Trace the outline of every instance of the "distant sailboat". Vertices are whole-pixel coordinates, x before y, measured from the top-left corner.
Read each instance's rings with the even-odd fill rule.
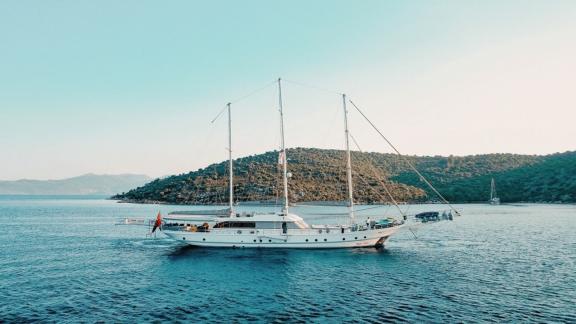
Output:
[[[500,198],[498,197],[497,196],[494,178],[492,178],[491,181],[491,187],[490,198],[489,203],[492,205],[499,205],[500,203]]]

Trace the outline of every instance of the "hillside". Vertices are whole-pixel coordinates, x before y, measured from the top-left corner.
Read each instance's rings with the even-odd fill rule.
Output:
[[[143,185],[151,180],[148,176],[142,175],[127,174],[119,175],[106,175],[86,174],[81,176],[66,179],[56,180],[32,180],[0,181],[0,194],[23,195],[110,195]]]
[[[499,194],[503,202],[576,202],[576,151],[543,156],[504,154],[495,154],[458,157],[421,157],[411,156],[407,157],[430,182],[449,200],[455,202],[472,202],[487,201],[491,176],[495,178]],[[354,174],[355,200],[364,203],[390,202],[379,180],[385,178],[394,198],[399,201],[414,202],[437,200],[403,160],[392,154],[352,152]],[[345,164],[343,151],[306,148],[288,149],[289,171],[292,175],[289,182],[291,202],[316,201],[341,201],[345,199]],[[227,185],[227,161],[188,173],[155,180],[143,186],[111,198],[134,202],[155,202],[185,204],[213,204],[224,203],[228,200]],[[277,162],[278,152],[268,152],[263,154],[246,157],[235,160],[235,193],[237,201],[278,201],[281,196],[281,178]]]

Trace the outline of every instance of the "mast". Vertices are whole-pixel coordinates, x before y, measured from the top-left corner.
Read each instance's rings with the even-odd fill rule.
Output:
[[[347,179],[348,195],[348,206],[351,223],[354,223],[354,209],[353,192],[352,173],[351,160],[351,156],[349,144],[349,138],[348,119],[347,115],[348,113],[346,105],[346,95],[342,94],[344,114],[345,137],[346,153],[346,157],[347,161],[346,166]]]
[[[231,103],[227,103],[228,117],[228,142],[229,164],[229,209],[230,217],[234,216],[233,206],[234,202],[233,191],[233,171],[232,148],[232,143],[231,120]]]
[[[287,158],[285,144],[284,124],[283,109],[282,99],[281,82],[281,78],[278,78],[279,103],[280,118],[281,134],[281,153],[283,169],[283,178],[284,198],[284,202],[283,211],[284,215],[288,214],[289,205],[288,194],[288,189],[287,166]]]
[[[493,177],[491,180],[491,185],[490,200],[492,200],[496,197],[495,188],[495,182]]]

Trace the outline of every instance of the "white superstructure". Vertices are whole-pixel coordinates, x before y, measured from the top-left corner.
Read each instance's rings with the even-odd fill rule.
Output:
[[[374,247],[383,246],[386,240],[402,226],[401,222],[389,220],[360,225],[356,224],[348,225],[318,225],[310,226],[299,216],[291,213],[286,215],[278,213],[260,214],[248,214],[229,217],[221,217],[210,219],[199,219],[175,217],[167,217],[163,226],[164,233],[174,239],[191,245],[211,247],[233,247],[284,248],[339,248],[362,247]]]

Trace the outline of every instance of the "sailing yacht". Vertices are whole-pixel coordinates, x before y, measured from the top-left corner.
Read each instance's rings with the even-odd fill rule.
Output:
[[[283,185],[283,206],[281,211],[272,213],[236,212],[234,206],[231,112],[231,104],[227,103],[228,121],[229,194],[229,204],[228,209],[211,212],[174,212],[165,217],[162,223],[162,230],[167,236],[190,245],[206,247],[285,248],[332,248],[377,247],[384,246],[385,242],[404,225],[404,220],[383,219],[362,224],[357,223],[355,217],[353,194],[352,171],[346,101],[346,95],[342,94],[344,117],[345,143],[346,147],[347,199],[349,222],[335,225],[310,225],[301,217],[290,210],[288,190],[288,163],[285,144],[281,78],[277,80],[279,103],[281,142],[281,148],[279,161],[282,165]]]
[[[495,183],[495,182],[493,177],[491,180],[491,187],[490,198],[489,203],[492,205],[499,205],[500,203],[500,199],[501,198],[497,197]]]

